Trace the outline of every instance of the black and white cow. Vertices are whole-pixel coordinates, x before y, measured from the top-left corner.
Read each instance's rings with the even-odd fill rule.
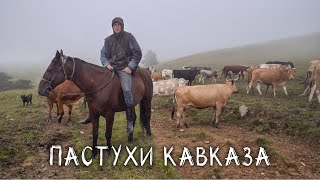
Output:
[[[173,78],[183,78],[187,80],[189,80],[188,85],[191,86],[192,84],[192,82],[195,78],[198,73],[198,70],[173,70]]]

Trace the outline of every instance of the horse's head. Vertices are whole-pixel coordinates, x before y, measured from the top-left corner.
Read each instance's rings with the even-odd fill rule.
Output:
[[[49,93],[57,86],[62,83],[67,79],[69,78],[71,79],[73,75],[74,71],[75,62],[74,62],[73,58],[67,57],[63,55],[63,51],[61,50],[61,52],[57,51],[55,56],[52,60],[50,64],[44,74],[39,84],[38,91],[39,95],[44,96],[48,96]],[[71,73],[69,72],[72,71]]]

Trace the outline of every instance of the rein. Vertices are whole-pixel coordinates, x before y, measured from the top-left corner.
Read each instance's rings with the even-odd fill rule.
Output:
[[[51,79],[52,80],[49,80],[42,78],[41,81],[44,81],[49,83],[49,86],[47,88],[51,90],[49,91],[55,93],[51,85],[52,81],[54,80],[56,75],[60,70],[62,68],[65,76],[65,80],[72,80],[75,72],[75,66],[76,62],[75,62],[74,58],[72,58],[73,64],[73,69],[71,75],[68,76],[67,74],[64,66],[66,62],[67,58],[61,57],[62,64],[58,70],[53,76]],[[95,90],[84,93],[63,93],[61,94],[68,95],[79,95],[83,94],[85,95],[94,93],[102,89],[108,85],[109,84],[110,84],[114,76],[114,72],[113,70],[110,78],[108,82],[101,87]]]

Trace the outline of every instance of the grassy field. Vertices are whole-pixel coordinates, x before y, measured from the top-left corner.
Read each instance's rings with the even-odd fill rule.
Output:
[[[297,97],[303,91],[303,87],[300,83],[304,76],[308,62],[297,61],[297,68],[296,79],[288,82],[287,87],[290,98],[286,97],[281,89],[277,89],[277,97],[273,98],[271,89],[268,95],[258,96],[256,89],[254,94],[247,95],[245,92],[246,82],[241,80],[237,84],[240,93],[232,95],[220,118],[222,130],[217,130],[211,127],[211,109],[198,110],[191,108],[187,111],[187,119],[191,127],[182,131],[175,127],[175,122],[170,119],[171,110],[173,106],[171,97],[154,97],[153,102],[152,127],[153,139],[145,139],[144,135],[139,126],[136,126],[135,135],[135,145],[139,148],[149,149],[151,146],[155,149],[153,166],[145,165],[141,167],[135,167],[131,161],[127,166],[122,165],[128,156],[123,150],[117,165],[113,168],[111,158],[106,161],[103,166],[99,166],[99,158],[95,159],[89,167],[84,166],[80,161],[80,166],[76,167],[72,162],[68,167],[49,166],[49,149],[51,145],[58,144],[63,147],[63,157],[66,157],[68,147],[73,147],[79,157],[82,149],[86,146],[91,146],[91,125],[79,125],[78,120],[86,115],[88,110],[83,108],[80,101],[73,112],[70,122],[65,116],[60,125],[54,120],[48,123],[45,98],[37,96],[36,89],[30,90],[13,90],[0,93],[0,101],[2,105],[0,109],[0,149],[1,177],[8,178],[210,178],[214,177],[235,178],[262,178],[261,173],[268,172],[266,177],[273,178],[294,178],[320,177],[318,173],[313,173],[303,170],[298,170],[302,172],[298,177],[294,172],[286,171],[293,159],[297,158],[304,162],[310,161],[306,155],[299,154],[298,149],[303,148],[305,153],[320,155],[316,150],[320,144],[320,128],[315,125],[320,116],[319,105],[315,98],[310,104],[305,97]],[[172,145],[176,147],[175,161],[178,161],[182,146],[190,147],[214,145],[220,142],[221,147],[226,147],[231,144],[239,149],[246,146],[262,146],[266,148],[273,161],[282,165],[278,167],[257,169],[251,168],[246,169],[231,167],[226,168],[214,167],[201,168],[188,166],[184,167],[163,166],[162,151],[163,146],[168,146]],[[125,115],[124,113],[117,113],[114,125],[112,142],[115,147],[125,146],[127,137]],[[33,104],[29,107],[23,107],[19,94],[33,93]],[[98,144],[105,145],[105,120],[101,117],[100,124]],[[240,118],[238,108],[243,104],[250,108],[247,116]],[[311,163],[310,171],[320,167],[320,163]],[[285,149],[297,149],[291,152],[285,152]],[[135,153],[136,159],[139,159],[139,153]],[[218,83],[223,83],[223,79],[218,79]],[[234,171],[233,175],[226,173]],[[204,144],[207,140],[211,144]],[[294,142],[300,142],[297,146]],[[195,81],[194,85],[199,83]]]
[[[79,125],[78,120],[85,117],[89,112],[81,104],[82,99],[74,108],[70,122],[67,118],[67,112],[60,125],[54,118],[52,122],[47,122],[46,99],[37,95],[37,89],[4,91],[0,93],[0,178],[119,178],[124,179],[157,178],[300,178],[320,178],[320,128],[317,123],[320,119],[320,104],[314,99],[310,104],[307,97],[297,97],[303,92],[304,88],[300,83],[304,78],[310,60],[320,57],[318,49],[320,36],[318,32],[310,36],[282,41],[276,41],[264,44],[233,48],[197,54],[181,58],[174,61],[158,65],[156,69],[169,68],[180,68],[184,65],[204,65],[219,69],[228,64],[243,64],[255,66],[268,60],[292,60],[297,68],[295,79],[287,82],[288,99],[282,89],[278,87],[276,99],[274,97],[271,89],[267,95],[259,96],[254,87],[254,94],[246,95],[246,81],[241,80],[236,82],[239,93],[232,96],[221,115],[220,120],[221,129],[212,128],[212,109],[188,109],[186,117],[190,127],[178,129],[170,117],[173,106],[172,97],[153,97],[151,127],[153,135],[151,139],[146,139],[138,124],[136,127],[134,137],[136,147],[147,149],[154,147],[153,165],[135,166],[131,161],[127,166],[123,165],[127,155],[124,148],[116,167],[112,165],[113,156],[106,160],[103,166],[99,166],[99,158],[95,159],[89,167],[84,166],[80,159],[80,166],[75,166],[72,161],[70,166],[60,167],[56,164],[49,166],[49,150],[51,146],[57,144],[62,146],[63,158],[66,157],[68,147],[73,147],[79,159],[83,148],[92,144],[92,138],[91,125]],[[219,157],[223,160],[230,146],[234,147],[240,155],[239,160],[244,160],[242,148],[251,147],[255,155],[260,146],[265,148],[271,160],[271,166],[251,167],[238,167],[233,164],[228,167],[210,166],[198,167],[187,165],[182,167],[164,166],[162,151],[164,146],[168,147],[175,146],[173,158],[178,163],[183,147],[191,148],[191,154],[195,155],[195,147],[221,146]],[[115,147],[126,146],[126,122],[124,113],[117,113],[113,129],[112,142]],[[32,79],[36,87],[42,73],[33,72],[26,74],[22,72],[14,77],[19,78]],[[100,118],[98,145],[106,145],[105,138],[105,120]],[[33,105],[24,108],[19,95],[33,93]],[[242,105],[246,105],[249,109],[248,115],[241,118],[238,108]],[[218,79],[218,83],[224,83],[224,79]],[[135,153],[135,157],[139,160],[139,153]],[[194,81],[192,85],[197,85],[198,81]],[[265,85],[261,91],[265,93]]]

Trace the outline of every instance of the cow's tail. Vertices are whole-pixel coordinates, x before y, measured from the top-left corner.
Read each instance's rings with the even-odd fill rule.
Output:
[[[176,98],[176,90],[178,89],[175,89],[173,97],[173,108],[171,114],[171,119],[173,120],[175,112]]]

